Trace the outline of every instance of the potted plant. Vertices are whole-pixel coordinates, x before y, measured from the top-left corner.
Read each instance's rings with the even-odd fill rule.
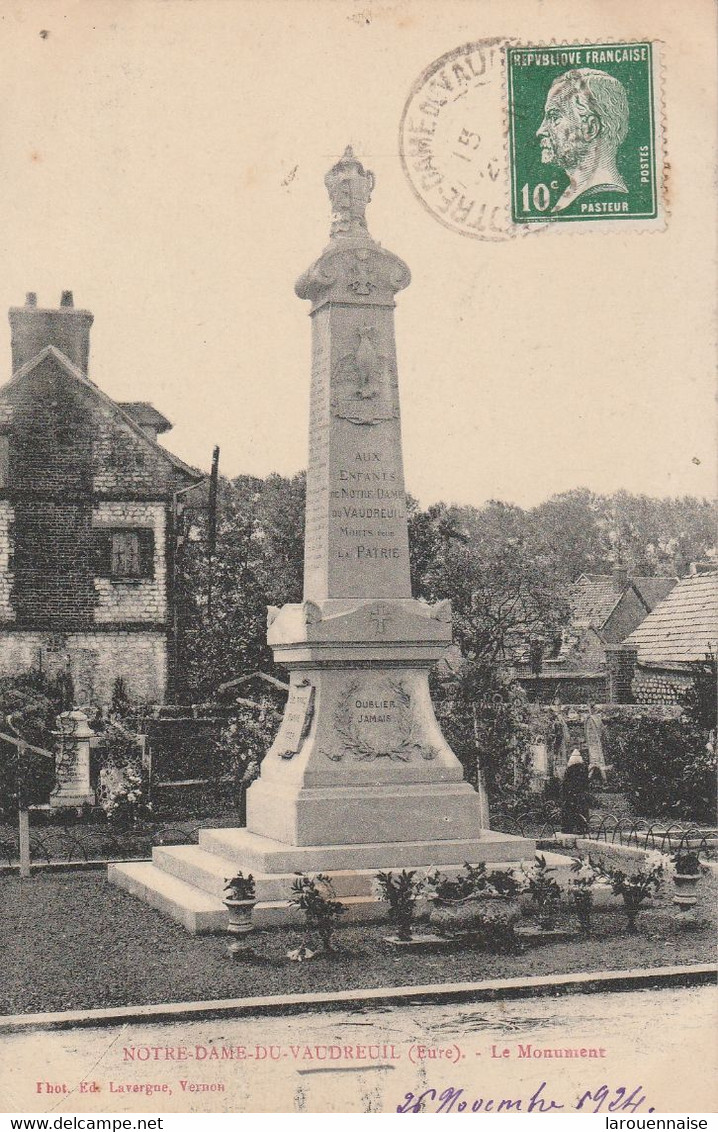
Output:
[[[235,876],[225,879],[223,902],[229,913],[228,932],[235,936],[244,937],[253,929],[252,916],[256,901],[256,893],[255,882],[251,873],[246,876],[240,871]]]
[[[398,941],[409,942],[412,938],[412,925],[416,902],[423,890],[423,881],[415,880],[416,870],[406,871],[405,869],[396,874],[391,871],[377,873],[375,879],[381,899],[389,903],[389,918],[396,924]]]
[[[591,928],[591,919],[593,908],[593,894],[592,889],[597,877],[596,873],[590,864],[585,863],[579,859],[574,859],[571,868],[574,875],[569,880],[568,894],[581,929],[584,934],[589,935]]]
[[[661,886],[663,871],[662,855],[658,853],[649,853],[644,866],[629,875],[621,869],[602,863],[598,866],[600,874],[608,880],[615,895],[621,896],[627,919],[628,931],[633,934],[637,933],[636,918],[646,899],[655,894]]]
[[[559,917],[561,898],[561,889],[555,878],[550,875],[554,870],[547,865],[546,858],[541,854],[537,853],[535,862],[531,870],[525,873],[532,903],[535,907],[538,926],[541,932],[549,932],[555,930]]]
[[[332,954],[333,950],[331,940],[339,919],[346,911],[345,905],[335,899],[335,894],[330,878],[322,873],[312,877],[301,873],[292,884],[292,898],[290,903],[304,913],[309,928],[316,931],[320,938],[325,954]]]

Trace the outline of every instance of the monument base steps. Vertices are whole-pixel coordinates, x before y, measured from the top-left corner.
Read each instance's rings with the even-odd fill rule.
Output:
[[[108,880],[182,924],[192,935],[226,931],[227,913],[221,899],[225,880],[240,870],[255,877],[257,898],[253,920],[258,928],[277,926],[302,926],[304,916],[289,904],[291,885],[297,873],[323,873],[331,877],[336,895],[347,907],[342,923],[380,921],[387,918],[387,905],[378,899],[373,886],[377,871],[415,869],[420,876],[437,867],[448,875],[461,869],[465,861],[486,861],[488,868],[513,868],[518,875],[522,863],[527,867],[533,860],[536,844],[528,839],[487,831],[473,840],[365,845],[295,847],[274,842],[242,829],[209,829],[200,831],[200,844],[154,848],[152,861],[116,863],[109,867]],[[546,852],[547,862],[556,869],[556,879],[566,882],[571,858]]]

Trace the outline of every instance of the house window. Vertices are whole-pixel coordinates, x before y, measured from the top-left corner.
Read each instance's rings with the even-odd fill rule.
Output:
[[[138,580],[152,578],[154,574],[154,531],[148,528],[95,529],[95,576],[105,577],[115,580]]]

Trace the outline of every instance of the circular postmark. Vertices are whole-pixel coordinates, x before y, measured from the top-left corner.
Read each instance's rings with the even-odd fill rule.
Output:
[[[515,41],[495,38],[466,43],[442,56],[426,68],[410,91],[400,122],[399,151],[404,172],[417,199],[440,224],[464,236],[499,242],[531,230],[531,226],[511,222],[508,179],[507,138],[504,97],[505,49]]]

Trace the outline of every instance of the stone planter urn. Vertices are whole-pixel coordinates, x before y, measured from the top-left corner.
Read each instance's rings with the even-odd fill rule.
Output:
[[[677,918],[682,924],[690,925],[696,921],[695,910],[697,902],[696,889],[701,876],[701,868],[698,853],[690,849],[679,850],[673,857],[674,868],[673,879],[675,891],[673,903],[678,910]]]
[[[697,902],[696,889],[701,875],[699,871],[694,873],[674,873],[673,882],[676,890],[673,901],[678,911],[678,919],[688,923],[694,921]]]
[[[232,958],[238,958],[251,953],[246,944],[246,938],[254,926],[252,920],[256,900],[254,879],[250,873],[246,878],[241,872],[227,880],[224,887],[223,902],[229,913],[227,932],[232,937],[228,945],[228,952]]]

